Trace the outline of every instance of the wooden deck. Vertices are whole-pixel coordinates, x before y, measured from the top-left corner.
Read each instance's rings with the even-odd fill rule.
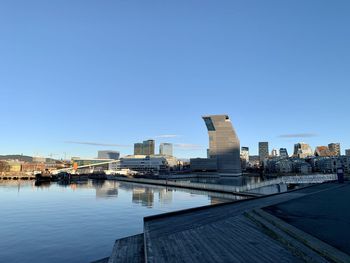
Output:
[[[108,263],[118,263],[122,262],[127,263],[140,263],[144,262],[144,236],[143,234],[140,234],[136,235],[120,239],[116,241],[111,255],[109,258]]]
[[[293,200],[297,200],[302,197],[340,187],[336,184],[323,184],[320,185],[287,193],[239,201],[227,204],[221,204],[209,207],[197,208],[163,214],[144,218],[144,233],[139,235],[117,241],[109,262],[142,262],[157,263],[168,262],[172,263],[185,262],[278,262],[330,262],[328,258],[308,244],[290,234],[286,228],[287,224],[280,227],[271,222],[271,217],[267,220],[256,211],[262,211],[261,208]],[[339,262],[350,262],[348,255],[339,253],[343,256]]]

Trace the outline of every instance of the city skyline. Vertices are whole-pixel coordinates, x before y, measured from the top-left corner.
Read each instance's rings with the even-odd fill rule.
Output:
[[[159,142],[174,143],[174,155],[181,158],[205,157],[208,146],[207,135],[199,116],[210,114],[228,114],[235,124],[242,146],[248,146],[252,154],[258,153],[258,141],[268,141],[270,148],[287,148],[290,153],[295,143],[306,141],[312,148],[340,141],[342,152],[350,148],[349,123],[341,114],[347,112],[350,78],[347,73],[350,68],[349,1],[341,1],[331,4],[314,0],[307,2],[253,1],[250,5],[243,1],[225,1],[218,5],[213,2],[198,3],[192,2],[160,3],[103,2],[105,3],[78,1],[67,3],[57,2],[54,8],[43,1],[1,2],[0,17],[2,37],[0,44],[0,85],[3,99],[0,105],[2,116],[2,136],[0,154],[19,154],[61,157],[68,156],[95,156],[95,152],[105,148],[120,151],[122,155],[132,154],[134,142],[152,138]]]

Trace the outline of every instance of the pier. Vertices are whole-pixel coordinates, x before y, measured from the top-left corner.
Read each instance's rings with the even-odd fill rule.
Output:
[[[31,174],[30,175],[28,174],[21,174],[15,173],[17,174],[0,174],[0,180],[33,180],[35,179],[35,175]]]
[[[184,210],[152,216],[144,218],[144,232],[138,235],[124,238],[116,241],[111,256],[98,262],[147,262],[151,263],[166,262],[280,262],[350,262],[350,224],[350,215],[347,202],[350,198],[350,183],[340,184],[332,182],[313,186],[285,193],[248,199],[227,203]]]
[[[210,191],[233,194],[238,195],[251,197],[262,196],[259,193],[249,192],[253,190],[264,187],[282,184],[316,184],[336,180],[337,178],[336,174],[317,174],[315,175],[306,175],[286,176],[260,182],[256,183],[249,183],[241,186],[227,185],[214,184],[204,183],[190,182],[190,180],[183,179],[178,180],[168,179],[170,180],[162,179],[155,179],[120,177],[115,177],[115,180],[129,182],[148,184],[156,185],[169,186],[192,189]]]

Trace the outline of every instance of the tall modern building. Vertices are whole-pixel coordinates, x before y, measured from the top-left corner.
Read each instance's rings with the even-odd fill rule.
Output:
[[[142,155],[143,153],[143,143],[135,143],[134,146],[134,155]]]
[[[345,155],[348,156],[350,156],[350,149],[346,149],[345,151]]]
[[[173,156],[173,145],[170,143],[161,143],[159,147],[159,154],[162,155]]]
[[[259,157],[260,161],[263,161],[268,158],[269,154],[269,149],[268,142],[259,142]]]
[[[313,154],[311,147],[307,144],[302,142],[294,145],[294,157],[302,158],[306,158],[314,155]]]
[[[217,171],[220,173],[227,173],[233,176],[237,175],[241,175],[240,150],[240,142],[233,127],[228,115],[210,115],[202,117],[206,125],[208,131],[209,139],[209,153],[210,159],[216,159],[217,165]]]
[[[116,151],[105,150],[101,151],[98,151],[98,159],[111,159],[118,160],[120,156],[120,152]]]
[[[340,143],[331,143],[327,145],[329,146],[328,147],[331,152],[336,156],[340,156],[341,154],[341,152]]]
[[[281,148],[280,147],[279,152],[280,157],[289,157],[288,152],[286,148]]]
[[[145,140],[147,141],[143,141],[142,153],[145,155],[154,155],[155,153],[155,141],[153,140]]]

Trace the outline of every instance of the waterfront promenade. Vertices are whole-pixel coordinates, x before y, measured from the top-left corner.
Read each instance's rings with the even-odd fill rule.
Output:
[[[202,207],[158,215],[144,218],[144,232],[139,235],[124,238],[116,242],[110,257],[104,259],[99,262],[228,262],[350,262],[349,238],[350,234],[350,215],[347,202],[350,198],[350,183],[343,184],[333,183],[326,183],[286,193],[250,199],[207,207]]]
[[[162,179],[130,178],[124,177],[116,177],[115,180],[129,182],[148,184],[155,185],[170,186],[184,188],[218,192],[223,193],[227,193],[244,196],[252,197],[257,196],[261,196],[261,194],[250,192],[255,189],[276,185],[283,184],[313,184],[336,180],[337,178],[336,174],[313,174],[311,175],[307,175],[285,176],[267,180],[256,183],[247,183],[243,185],[237,186],[233,185],[217,184],[205,183],[191,182],[190,180],[182,179],[179,180],[169,179],[170,180]]]

